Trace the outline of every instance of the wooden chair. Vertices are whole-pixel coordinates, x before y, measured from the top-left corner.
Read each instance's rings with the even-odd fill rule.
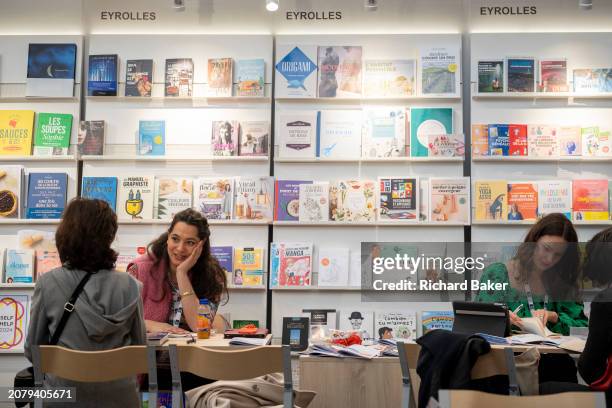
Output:
[[[572,392],[534,396],[516,396],[500,395],[477,391],[465,390],[439,390],[439,403],[440,407],[449,408],[486,408],[490,407],[501,408],[573,408],[577,407],[584,408],[605,408],[606,406],[604,393],[598,392]]]
[[[293,408],[293,389],[291,363],[291,355],[289,346],[264,346],[232,350],[207,348],[194,345],[169,345],[172,380],[172,407],[183,407],[183,395],[180,372],[185,371],[205,378],[217,380],[244,380],[276,372],[283,372],[284,376],[283,407],[288,408]]]
[[[157,401],[157,377],[155,347],[142,346],[128,346],[115,349],[100,351],[81,351],[68,349],[60,346],[43,345],[32,347],[32,356],[34,371],[35,387],[42,387],[45,372],[66,379],[81,382],[103,382],[115,380],[147,373],[149,378],[149,401]],[[35,402],[35,407],[42,407],[42,400],[38,398]]]

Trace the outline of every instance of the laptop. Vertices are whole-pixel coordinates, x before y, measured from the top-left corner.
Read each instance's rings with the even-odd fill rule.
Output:
[[[508,310],[505,304],[461,301],[453,301],[454,321],[452,331],[456,333],[469,334],[484,333],[501,337],[506,337],[510,335],[510,322]]]

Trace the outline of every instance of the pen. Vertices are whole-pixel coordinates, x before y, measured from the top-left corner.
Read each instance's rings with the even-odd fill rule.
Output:
[[[523,305],[524,304],[520,304],[514,311],[513,309],[513,313],[516,314],[522,309]]]

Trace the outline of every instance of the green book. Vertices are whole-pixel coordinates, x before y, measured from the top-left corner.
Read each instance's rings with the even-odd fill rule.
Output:
[[[232,323],[232,328],[235,329],[239,329],[249,324],[252,324],[259,328],[259,320],[233,320]]]
[[[39,113],[36,128],[34,140],[34,156],[63,156],[68,155],[70,143],[73,116],[71,114],[49,113]]]

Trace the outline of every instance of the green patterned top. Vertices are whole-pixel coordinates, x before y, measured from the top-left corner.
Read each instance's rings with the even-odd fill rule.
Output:
[[[522,304],[523,306],[517,314],[520,317],[531,317],[527,295],[523,292],[516,289],[510,284],[507,266],[503,263],[494,263],[485,269],[480,281],[485,282],[489,281],[492,283],[507,283],[507,289],[503,291],[499,290],[479,291],[475,299],[476,301],[485,302],[497,302],[506,303],[510,311],[515,309]],[[575,302],[567,301],[559,302],[549,301],[546,306],[547,310],[556,312],[559,317],[558,322],[554,324],[548,322],[546,327],[553,332],[565,335],[569,335],[570,327],[588,327],[588,320],[584,313],[584,306],[582,302]],[[537,294],[532,294],[535,309],[544,309],[544,297]]]

